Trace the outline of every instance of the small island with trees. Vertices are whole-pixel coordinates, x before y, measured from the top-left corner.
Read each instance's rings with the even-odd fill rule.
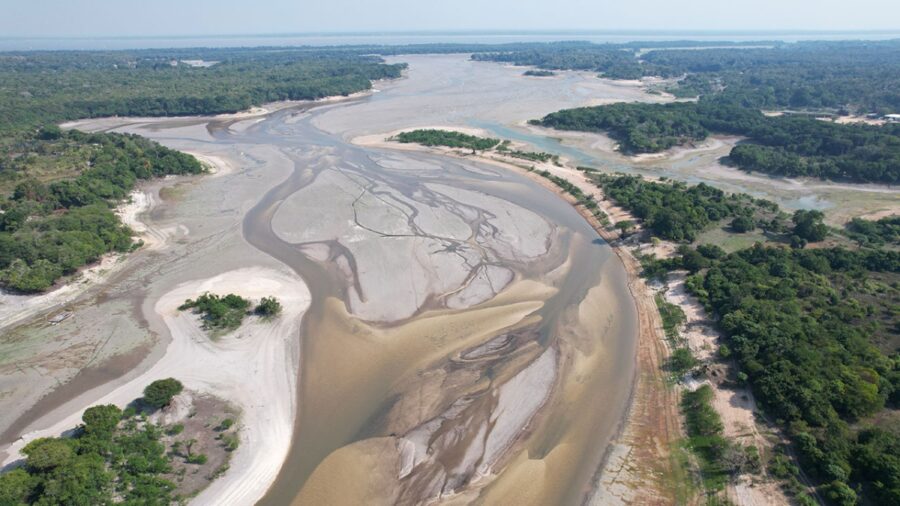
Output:
[[[390,139],[402,143],[413,143],[431,147],[438,146],[469,149],[473,151],[482,151],[491,149],[500,144],[501,140],[492,138],[484,138],[448,130],[428,129],[419,129],[400,133]]]
[[[523,73],[523,76],[536,77],[552,77],[558,74],[554,72],[549,70],[528,70]]]
[[[203,324],[203,328],[209,331],[215,336],[227,333],[240,327],[245,317],[252,314],[256,315],[265,320],[271,319],[280,314],[283,308],[280,302],[274,297],[263,297],[251,312],[252,302],[236,294],[227,294],[222,296],[206,292],[195,299],[187,299],[178,309],[182,311],[190,310],[199,315]]]

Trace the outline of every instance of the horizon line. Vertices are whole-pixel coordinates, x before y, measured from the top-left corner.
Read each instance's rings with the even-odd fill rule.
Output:
[[[648,29],[637,28],[633,29],[514,29],[440,30],[388,30],[281,32],[255,33],[165,34],[115,35],[24,35],[0,36],[0,40],[72,40],[135,39],[187,39],[241,37],[257,38],[295,37],[388,36],[491,35],[552,35],[557,34],[592,35],[770,35],[802,34],[807,35],[874,34],[900,34],[900,28],[846,29]]]

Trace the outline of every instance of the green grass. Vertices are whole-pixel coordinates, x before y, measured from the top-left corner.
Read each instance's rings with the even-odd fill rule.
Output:
[[[697,244],[713,244],[718,246],[730,253],[750,247],[757,242],[768,242],[770,239],[759,229],[752,232],[738,234],[730,231],[726,221],[726,223],[707,230],[698,235],[695,242]]]
[[[677,328],[687,320],[684,312],[678,305],[672,304],[666,301],[661,294],[655,294],[655,301],[661,317],[666,337],[671,340],[677,340],[679,336]]]

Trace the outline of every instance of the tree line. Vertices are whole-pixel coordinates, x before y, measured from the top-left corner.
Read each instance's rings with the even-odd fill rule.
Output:
[[[900,124],[878,126],[851,124],[838,124],[805,116],[767,117],[757,110],[719,98],[701,100],[697,103],[648,104],[630,103],[568,109],[552,113],[531,123],[562,130],[604,131],[619,142],[621,151],[628,153],[658,152],[674,146],[705,139],[710,133],[747,136],[749,141],[736,145],[729,154],[729,161],[742,169],[786,176],[804,176],[828,179],[895,184],[900,180]]]

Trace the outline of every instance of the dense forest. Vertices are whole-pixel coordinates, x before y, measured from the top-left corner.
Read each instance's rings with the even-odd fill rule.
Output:
[[[672,180],[658,181],[649,181],[640,176],[593,173],[589,177],[604,190],[604,195],[642,220],[645,227],[661,238],[676,241],[693,242],[697,235],[716,222],[741,218],[749,219],[749,224],[739,232],[745,232],[759,227],[781,233],[787,228],[787,215],[781,213],[775,203],[743,194],[728,194],[707,184],[690,185]]]
[[[756,108],[828,109],[837,112],[900,112],[900,92],[895,84],[900,80],[900,40],[885,41],[799,42],[791,44],[765,41],[730,44],[737,47],[706,47],[710,43],[690,42],[637,42],[625,44],[576,44],[502,48],[497,50],[488,50],[472,55],[477,60],[506,62],[552,70],[568,69],[594,71],[612,79],[633,79],[648,76],[682,79],[669,90],[679,96],[722,94]]]
[[[61,132],[57,127],[41,130],[38,140],[27,147],[35,151],[20,152],[13,159],[8,151],[3,158],[6,163],[0,166],[0,178],[17,182],[11,194],[1,200],[3,213],[0,217],[0,285],[22,292],[34,292],[46,290],[58,279],[112,251],[125,251],[132,247],[131,232],[122,224],[112,210],[118,202],[127,196],[138,180],[172,174],[199,174],[203,167],[192,157],[166,148],[138,136],[115,134],[87,134],[77,131]],[[42,180],[41,168],[51,167],[52,178]]]
[[[861,245],[868,246],[881,246],[887,244],[896,245],[900,245],[900,216],[895,215],[872,221],[859,218],[853,218],[847,225],[847,231],[849,236]]]
[[[605,131],[620,143],[620,149],[627,153],[658,152],[680,144],[703,139],[710,133],[747,136],[750,140],[734,147],[729,156],[729,161],[742,169],[786,176],[804,176],[831,179],[894,184],[900,181],[900,123],[877,126],[854,124],[838,124],[805,116],[789,116],[767,117],[757,110],[716,98],[687,103],[653,104],[631,103],[569,109],[553,113],[531,123],[562,130]]]
[[[99,52],[46,52],[0,53],[0,116],[5,119],[0,130],[53,123],[73,119],[119,115],[146,116],[196,115],[234,112],[271,101],[316,99],[334,95],[346,95],[371,88],[371,80],[399,77],[404,65],[385,65],[378,57],[270,48],[253,50],[162,50]],[[212,66],[190,65],[197,58]]]
[[[716,318],[741,369],[767,413],[786,428],[805,468],[822,485],[820,491],[837,505],[856,505],[857,493],[879,504],[900,504],[900,435],[888,419],[870,418],[887,406],[897,407],[900,402],[900,327],[896,318],[900,299],[900,253],[892,250],[790,249],[760,245],[709,261],[709,266],[688,279],[687,286]]]
[[[660,237],[687,243],[716,221],[730,220],[733,233],[759,227],[766,230],[767,236],[781,242],[790,235],[793,248],[763,243],[729,254],[715,244],[680,245],[673,259],[642,258],[646,277],[663,278],[670,269],[688,270],[687,288],[704,305],[725,338],[729,354],[739,365],[738,381],[747,381],[770,419],[785,428],[805,470],[814,478],[821,496],[836,504],[851,506],[861,499],[876,505],[900,503],[900,426],[892,415],[900,402],[900,251],[877,247],[896,239],[897,217],[887,217],[876,221],[854,220],[849,227],[867,247],[852,251],[840,247],[804,249],[805,243],[821,241],[829,234],[821,212],[800,210],[789,216],[773,203],[740,194],[730,195],[703,184],[693,186],[666,180],[648,181],[638,176],[588,173],[604,190],[605,196],[643,220],[644,226]],[[699,391],[685,396],[683,408],[688,420],[689,445],[699,455],[707,485],[716,488],[716,480],[728,475],[729,452],[738,451],[723,440],[715,412],[708,407],[708,393]],[[675,332],[679,316],[658,299],[667,335]],[[671,367],[679,372],[693,367],[697,361],[677,348]],[[797,481],[784,462],[776,459],[786,478]],[[802,486],[795,485],[795,493],[802,495]]]

